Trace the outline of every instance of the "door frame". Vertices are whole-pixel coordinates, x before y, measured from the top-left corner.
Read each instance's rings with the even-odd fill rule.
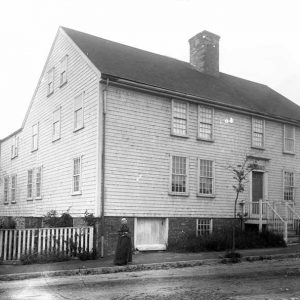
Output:
[[[136,249],[137,243],[136,244],[137,240],[137,220],[140,219],[148,219],[146,218],[153,219],[163,219],[165,222],[165,233],[164,237],[166,249],[168,245],[168,241],[169,223],[169,218],[167,217],[159,217],[153,216],[155,217],[135,217],[134,220],[134,249]]]
[[[262,181],[263,187],[263,201],[269,200],[268,199],[268,172],[264,170],[260,170],[254,169],[249,174],[249,190],[250,208],[250,215],[252,215],[252,207],[253,193],[252,188],[253,190],[253,184],[252,173],[255,172],[259,173],[263,173],[263,177]]]

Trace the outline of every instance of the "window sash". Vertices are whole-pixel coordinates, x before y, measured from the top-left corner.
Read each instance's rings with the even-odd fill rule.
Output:
[[[37,150],[38,148],[38,124],[36,124],[32,126],[32,150]]]
[[[81,190],[81,168],[82,158],[80,157],[78,157],[73,159],[73,185],[72,189],[73,193],[79,193]]]
[[[52,68],[48,73],[48,89],[47,94],[49,95],[53,93],[54,91],[54,68]]]
[[[33,195],[33,170],[28,170],[27,173],[27,199],[32,199]]]
[[[212,232],[213,220],[211,219],[197,219],[196,234],[198,236],[206,236],[211,234]]]
[[[184,103],[186,102],[172,100],[172,134],[182,136],[187,136],[188,132],[188,103]]]
[[[42,168],[40,167],[38,167],[36,171],[36,198],[41,198],[41,190],[42,174]]]
[[[213,140],[213,110],[214,109],[200,105],[198,107],[198,137],[199,139],[208,140]]]
[[[16,175],[13,175],[11,178],[11,203],[15,203],[16,201],[16,189],[17,181],[16,183],[17,178]]]
[[[265,126],[265,122],[263,119],[253,118],[252,119],[252,147],[263,148],[264,148],[264,144]]]
[[[52,133],[52,140],[54,141],[60,138],[61,130],[60,121],[61,123],[61,110],[60,108],[53,112],[53,116]]]
[[[84,119],[83,112],[83,93],[81,93],[81,94],[75,97],[74,102],[74,130],[75,130],[79,129],[83,127],[83,121],[84,123],[83,117]]]
[[[9,177],[4,177],[4,203],[8,203],[9,201]]]
[[[171,175],[171,192],[177,194],[184,194],[188,192],[188,157],[172,156]]]
[[[295,180],[294,176],[294,172],[284,171],[283,176],[285,177],[283,178],[284,184],[284,192],[283,190],[284,196],[284,200],[287,201],[294,201],[295,191],[295,186],[294,184]]]
[[[67,69],[68,61],[68,57],[67,55],[61,60],[60,67],[60,86],[67,82]]]
[[[290,125],[284,124],[284,152],[294,153],[295,151],[295,127]]]
[[[13,142],[11,149],[11,158],[17,157],[18,155],[19,139],[19,137],[14,137]]]
[[[214,194],[214,162],[211,160],[198,159],[198,169],[199,179],[198,184],[199,182],[198,189],[198,194],[206,196],[205,195],[209,196]]]

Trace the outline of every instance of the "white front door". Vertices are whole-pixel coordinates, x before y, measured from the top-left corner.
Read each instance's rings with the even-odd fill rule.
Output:
[[[166,250],[167,242],[168,220],[164,218],[137,218],[135,224],[135,248],[141,251],[152,250]]]

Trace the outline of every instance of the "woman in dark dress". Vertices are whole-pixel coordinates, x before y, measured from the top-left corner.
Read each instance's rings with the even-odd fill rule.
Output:
[[[125,265],[129,262],[132,262],[132,252],[131,237],[129,229],[127,223],[127,219],[123,218],[121,221],[121,227],[119,231],[118,232],[118,240],[117,245],[114,262],[115,265]]]

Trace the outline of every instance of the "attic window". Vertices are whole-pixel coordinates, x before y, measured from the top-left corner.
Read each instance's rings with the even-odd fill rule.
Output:
[[[67,75],[68,59],[68,55],[67,55],[63,57],[60,63],[60,86],[63,86],[66,82],[67,84]]]
[[[53,94],[54,90],[54,68],[53,68],[49,70],[48,74],[48,78],[47,93],[48,96],[52,94]]]

